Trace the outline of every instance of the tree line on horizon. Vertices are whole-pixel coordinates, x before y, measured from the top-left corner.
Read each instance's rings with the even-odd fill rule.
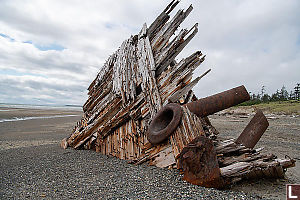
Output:
[[[280,101],[286,101],[293,100],[300,101],[300,83],[297,83],[293,91],[292,89],[289,93],[287,90],[285,86],[283,85],[281,89],[277,89],[276,92],[270,95],[266,93],[266,86],[262,86],[261,91],[258,93],[256,94],[252,94],[250,91],[250,100],[246,102],[245,101],[245,105],[251,105],[255,104],[271,102]]]

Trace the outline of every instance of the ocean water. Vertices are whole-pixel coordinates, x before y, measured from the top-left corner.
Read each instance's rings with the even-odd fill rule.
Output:
[[[20,118],[16,117],[9,119],[0,119],[0,123],[7,122],[22,121],[28,120],[41,119],[47,119],[56,118],[69,117],[80,116],[78,115],[53,115],[51,116],[32,117],[24,117]]]
[[[8,111],[10,107],[11,108],[19,108],[36,109],[45,109],[62,110],[78,111],[82,111],[82,106],[72,105],[40,105],[22,104],[12,104],[0,103],[0,112],[3,111]]]

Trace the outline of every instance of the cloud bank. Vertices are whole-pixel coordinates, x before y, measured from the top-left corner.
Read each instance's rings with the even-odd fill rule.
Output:
[[[122,41],[139,32],[145,21],[149,26],[169,2],[156,0],[152,1],[137,0],[127,1],[118,0],[114,1],[67,1],[46,0],[42,1],[26,0],[1,0],[0,5],[0,102],[11,103],[56,104],[77,104],[82,105],[87,98],[86,90],[89,84],[94,78],[107,58],[121,45]],[[250,91],[258,93],[262,85],[266,86],[267,92],[271,93],[285,85],[289,91],[300,81],[300,2],[296,0],[281,1],[277,0],[251,0],[197,1],[188,0],[180,2],[177,8],[186,8],[193,3],[194,10],[180,28],[190,28],[194,23],[199,22],[199,32],[192,41],[177,58],[180,59],[200,49],[208,57],[195,73],[195,77],[211,67],[212,72],[202,79],[194,89],[197,96],[202,97],[216,93],[243,84]]]

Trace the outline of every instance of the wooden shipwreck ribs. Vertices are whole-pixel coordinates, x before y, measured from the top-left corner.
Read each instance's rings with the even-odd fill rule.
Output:
[[[217,139],[218,132],[211,124],[207,116],[224,109],[238,104],[249,99],[249,95],[243,85],[239,87],[202,99],[197,100],[192,89],[210,70],[192,81],[193,71],[204,61],[205,57],[200,50],[176,63],[175,58],[191,40],[198,31],[198,23],[190,29],[182,29],[174,36],[175,32],[192,10],[192,6],[185,10],[179,10],[171,20],[169,15],[180,1],[173,0],[148,28],[145,23],[139,33],[124,41],[118,50],[110,56],[88,89],[89,98],[83,106],[84,114],[82,118],[75,127],[72,134],[60,142],[63,148],[72,147],[76,149],[91,149],[106,155],[109,155],[128,160],[136,164],[147,162],[158,167],[179,168],[184,174],[184,179],[194,184],[219,188],[245,178],[270,177],[283,177],[286,168],[294,166],[295,161],[289,158],[277,159],[275,155],[262,154],[260,149],[253,148],[269,124],[261,111],[257,113],[237,140],[221,141]]]

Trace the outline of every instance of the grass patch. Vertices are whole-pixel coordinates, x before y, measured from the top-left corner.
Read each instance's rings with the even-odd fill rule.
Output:
[[[246,103],[245,101],[245,105],[241,104],[239,105],[245,107],[261,109],[261,110],[266,111],[272,113],[281,114],[285,114],[289,115],[294,114],[300,115],[300,101],[276,101],[278,102],[273,102],[261,103],[257,104],[256,102],[252,104],[253,103]]]

